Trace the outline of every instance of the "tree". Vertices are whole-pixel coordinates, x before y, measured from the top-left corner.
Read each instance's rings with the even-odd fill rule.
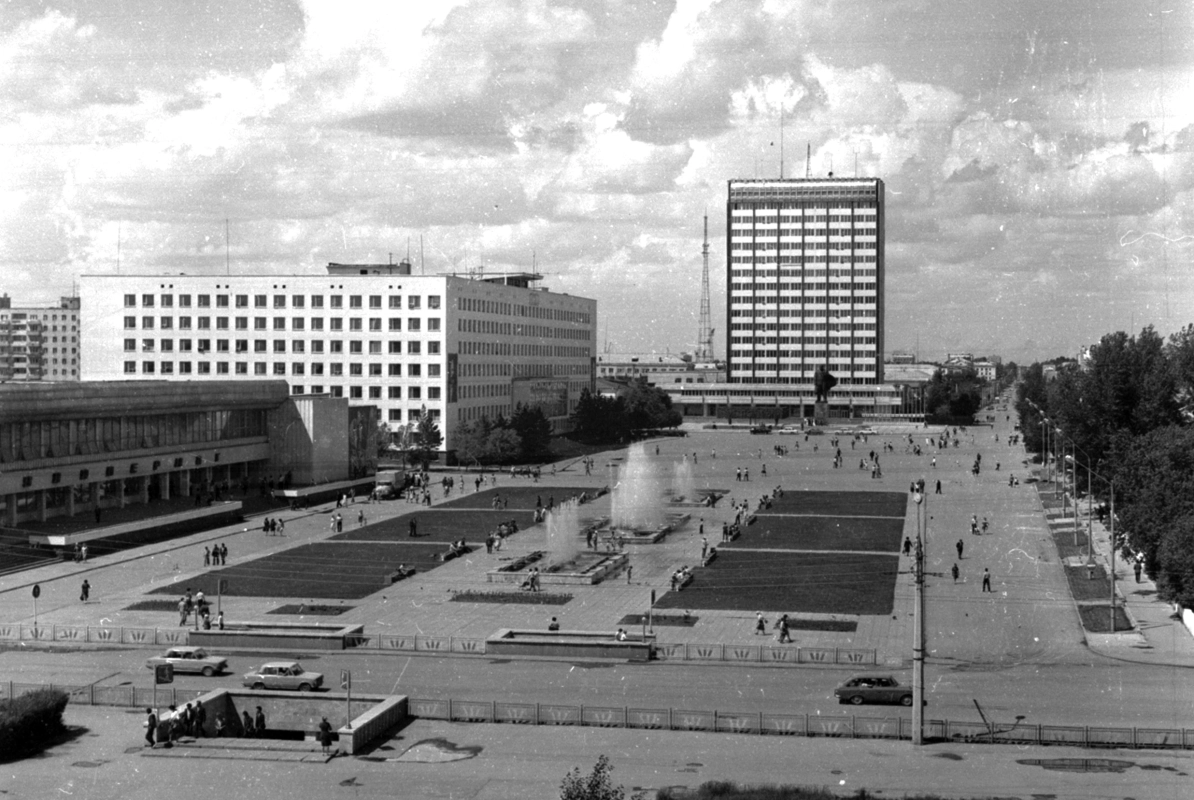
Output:
[[[625,396],[626,424],[632,429],[640,430],[645,429],[675,427],[683,423],[683,416],[673,408],[670,396],[664,391],[649,384],[645,376],[641,376],[631,383]]]
[[[455,431],[454,440],[457,461],[464,464],[483,463],[486,452],[486,442],[489,432],[488,420],[484,418],[475,421],[462,423]]]
[[[377,444],[377,452],[379,458],[388,458],[390,454],[389,449],[393,442],[393,435],[387,423],[383,421],[378,423]]]
[[[613,398],[594,395],[586,389],[582,392],[572,416],[574,423],[574,435],[578,440],[596,443],[617,442],[625,441],[629,438],[630,428],[627,421],[626,404],[622,398]]]
[[[510,427],[520,437],[521,443],[520,459],[526,461],[540,460],[548,454],[551,438],[551,424],[540,406],[529,407],[519,404],[510,419]]]
[[[412,433],[411,446],[408,452],[408,459],[411,464],[426,470],[432,458],[438,451],[443,442],[443,437],[434,419],[424,408],[417,425]]]
[[[523,452],[523,442],[518,433],[510,427],[502,427],[493,429],[486,439],[484,462],[492,464],[510,464],[520,460]]]
[[[1117,534],[1123,532],[1132,550],[1143,554],[1146,572],[1156,580],[1161,598],[1194,607],[1194,544],[1191,525],[1194,521],[1194,427],[1170,426],[1138,437],[1124,431],[1115,440],[1109,463],[1116,489]]]
[[[625,792],[622,786],[613,786],[611,774],[614,769],[606,755],[602,754],[598,758],[592,772],[587,775],[581,775],[579,768],[575,768],[566,775],[561,785],[560,800],[624,800]],[[641,797],[641,793],[636,793],[634,799]]]

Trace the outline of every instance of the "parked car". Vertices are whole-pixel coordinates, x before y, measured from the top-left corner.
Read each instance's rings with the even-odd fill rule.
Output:
[[[227,671],[227,659],[220,657],[210,656],[201,647],[186,646],[172,647],[163,655],[147,659],[146,666],[151,670],[160,665],[169,664],[175,673],[190,673],[201,674],[208,677]]]
[[[893,676],[866,675],[853,677],[835,689],[834,693],[840,703],[851,703],[855,705],[866,703],[897,703],[910,707],[913,702],[912,690],[910,686],[901,685]]]
[[[323,682],[323,677],[321,673],[306,671],[297,661],[278,661],[264,663],[257,669],[246,674],[243,681],[245,686],[255,689],[272,689],[310,691],[320,688]]]

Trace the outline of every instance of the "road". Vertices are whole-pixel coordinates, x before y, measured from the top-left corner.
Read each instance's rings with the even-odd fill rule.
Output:
[[[336,686],[341,669],[352,670],[354,692],[460,699],[775,713],[849,715],[854,710],[836,703],[832,690],[854,670],[821,667],[795,668],[725,666],[714,664],[627,664],[592,661],[512,661],[489,658],[356,654],[302,655],[305,667],[324,673],[329,686]],[[1092,655],[1090,662],[981,668],[930,663],[926,670],[928,718],[978,722],[977,699],[988,716],[1008,724],[1021,715],[1028,724],[1178,728],[1194,716],[1194,693],[1188,692],[1189,669],[1125,663]],[[24,648],[0,651],[0,678],[16,681],[100,686],[149,685],[151,675],[143,663],[154,651],[135,649],[62,652]],[[190,689],[240,685],[240,675],[263,661],[285,656],[258,654],[232,654],[229,674],[212,678],[178,675],[174,686]],[[908,715],[911,711],[897,706],[869,706],[864,713],[873,716]],[[909,675],[895,672],[897,679],[907,683]]]

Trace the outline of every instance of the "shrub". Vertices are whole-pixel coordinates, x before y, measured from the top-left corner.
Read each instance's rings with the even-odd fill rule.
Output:
[[[6,754],[24,752],[44,744],[64,731],[63,714],[70,698],[66,693],[56,689],[42,689],[0,702],[0,753]]]

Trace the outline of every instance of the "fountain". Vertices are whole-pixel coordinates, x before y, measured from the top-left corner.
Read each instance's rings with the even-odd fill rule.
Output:
[[[579,513],[579,502],[565,502],[555,507],[546,518],[547,546],[546,551],[535,551],[487,574],[488,582],[523,584],[533,568],[539,568],[539,584],[593,585],[600,582],[609,575],[622,569],[628,560],[627,555],[590,552],[585,549]]]
[[[641,443],[634,443],[628,450],[625,463],[619,471],[618,479],[611,493],[611,515],[609,524],[598,530],[598,539],[608,544],[628,545],[657,543],[676,527],[688,519],[689,514],[670,514],[665,511],[664,498],[667,493],[675,497],[678,492],[690,491],[693,480],[691,464],[685,462],[677,466],[672,487],[665,489],[657,468],[647,454],[646,447]]]
[[[673,465],[672,495],[672,502],[676,503],[693,500],[695,496],[695,483],[693,474],[692,465],[686,457],[683,461]]]

